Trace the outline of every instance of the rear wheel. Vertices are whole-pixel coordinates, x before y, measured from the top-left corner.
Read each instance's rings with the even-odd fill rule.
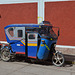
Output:
[[[64,55],[63,57],[62,53],[57,52],[54,56],[53,54],[52,61],[52,63],[56,66],[60,67],[61,66],[64,64]]]
[[[8,48],[3,48],[1,51],[1,58],[2,60],[7,62],[8,61],[10,60],[10,52]]]

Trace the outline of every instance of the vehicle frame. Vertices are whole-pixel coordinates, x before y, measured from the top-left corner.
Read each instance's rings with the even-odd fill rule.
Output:
[[[1,50],[1,57],[3,61],[9,61],[11,57],[14,57],[16,55],[23,55],[27,58],[32,58],[38,60],[42,60],[47,61],[45,60],[49,61],[49,59],[52,59],[52,63],[56,66],[62,66],[64,63],[64,56],[60,52],[55,50],[55,48],[59,34],[59,28],[57,27],[55,27],[48,22],[47,21],[43,21],[43,23],[41,24],[13,24],[9,25],[4,28],[5,29],[5,33],[7,41],[9,44],[8,46],[4,46]],[[52,28],[57,28],[58,30],[58,35],[56,35]]]

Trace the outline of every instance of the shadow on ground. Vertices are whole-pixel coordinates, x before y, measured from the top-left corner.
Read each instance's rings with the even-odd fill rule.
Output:
[[[51,61],[40,61],[32,59],[26,59],[25,57],[21,56],[15,56],[17,57],[9,62],[25,62],[31,64],[46,65],[47,66],[51,65],[52,66],[53,65]],[[63,67],[70,67],[74,65],[75,63],[75,56],[71,55],[68,55],[64,54],[65,60],[65,65],[64,63]],[[1,62],[1,57],[0,60]]]
[[[16,63],[16,61],[19,62],[26,62],[30,64],[36,64],[50,66],[48,65],[53,65],[51,61],[40,61],[32,59],[26,59],[26,58],[21,56],[17,56],[15,60]],[[65,55],[64,53],[65,61],[65,65],[64,63],[63,67],[70,67],[74,65],[75,63],[75,56],[71,55]]]
[[[70,55],[64,54],[65,60],[65,66],[68,66],[66,67],[71,66],[75,65],[75,55]]]

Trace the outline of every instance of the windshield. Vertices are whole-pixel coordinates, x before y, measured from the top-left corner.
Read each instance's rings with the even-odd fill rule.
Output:
[[[57,38],[56,32],[53,28],[49,28],[49,35],[55,38]]]
[[[57,38],[57,35],[54,33],[57,31],[54,31],[53,27],[51,27],[47,26],[49,27],[44,27],[40,28],[39,33],[43,36],[48,36],[52,37]]]

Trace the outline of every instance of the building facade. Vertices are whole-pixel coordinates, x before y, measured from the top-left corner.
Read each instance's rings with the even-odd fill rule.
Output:
[[[3,0],[1,1],[0,2],[0,41],[6,41],[5,35],[4,32],[4,27],[10,24],[14,24],[27,23],[39,23],[44,20],[49,21],[54,25],[52,26],[58,26],[60,29],[60,35],[57,43],[57,47],[60,48],[68,48],[70,52],[70,49],[74,49],[73,50],[75,49],[75,20],[74,22],[75,18],[75,1],[73,0],[11,0],[11,1],[9,0],[5,1],[7,0]],[[74,53],[75,51],[73,52]]]

